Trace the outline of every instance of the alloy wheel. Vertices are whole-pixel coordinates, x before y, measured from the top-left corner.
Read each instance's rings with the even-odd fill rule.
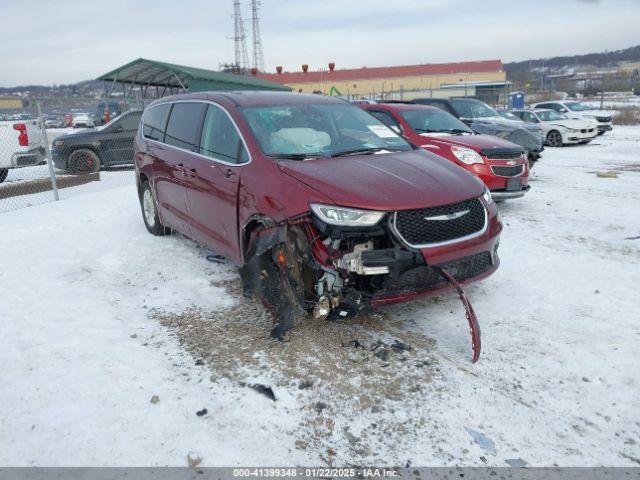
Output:
[[[155,225],[156,217],[155,206],[152,195],[150,189],[147,188],[144,192],[143,197],[143,210],[146,221],[149,227],[153,228]]]
[[[554,131],[550,131],[547,137],[547,140],[549,144],[549,146],[554,147],[559,147],[563,145],[562,137],[560,133],[561,132]]]

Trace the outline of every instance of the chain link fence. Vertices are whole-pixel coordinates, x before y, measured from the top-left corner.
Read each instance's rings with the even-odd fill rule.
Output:
[[[54,109],[42,108],[38,102],[30,102],[31,108],[7,113],[0,112],[0,213],[47,202],[66,199],[73,195],[133,184],[133,141],[141,115],[139,110],[131,110],[117,102],[97,101],[95,106],[87,108],[83,111],[67,111],[58,107]]]

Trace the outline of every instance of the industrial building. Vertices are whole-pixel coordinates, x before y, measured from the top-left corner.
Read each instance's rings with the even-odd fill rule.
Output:
[[[503,98],[509,87],[501,59],[468,62],[381,67],[349,69],[336,69],[334,63],[330,63],[325,67],[314,70],[307,65],[302,65],[302,70],[294,72],[283,72],[282,67],[276,67],[276,74],[254,73],[257,77],[290,87],[297,92],[344,96],[350,98],[409,100],[415,98],[427,96],[438,97],[465,96],[475,96],[489,101],[496,102]]]

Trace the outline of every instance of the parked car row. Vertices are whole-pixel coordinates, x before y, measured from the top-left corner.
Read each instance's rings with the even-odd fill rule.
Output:
[[[505,118],[487,104],[479,100],[471,98],[454,98],[450,99],[430,98],[419,98],[407,102],[437,107],[456,117],[467,125],[476,133],[499,137],[521,146],[525,151],[531,167],[539,159],[544,148],[544,136],[542,130],[537,126]]]
[[[527,124],[539,126],[544,134],[545,144],[554,147],[572,144],[585,144],[593,140],[597,136],[613,129],[611,116],[582,103],[575,101],[553,101],[534,104],[529,108],[506,110],[500,111],[501,116],[514,120],[519,120]]]

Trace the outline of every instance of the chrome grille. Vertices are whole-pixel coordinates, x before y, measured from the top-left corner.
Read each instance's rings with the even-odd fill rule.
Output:
[[[470,237],[477,236],[485,230],[487,220],[485,207],[478,197],[453,204],[429,208],[399,211],[394,214],[392,225],[397,235],[409,246],[416,247],[431,246],[444,243],[449,243]]]

